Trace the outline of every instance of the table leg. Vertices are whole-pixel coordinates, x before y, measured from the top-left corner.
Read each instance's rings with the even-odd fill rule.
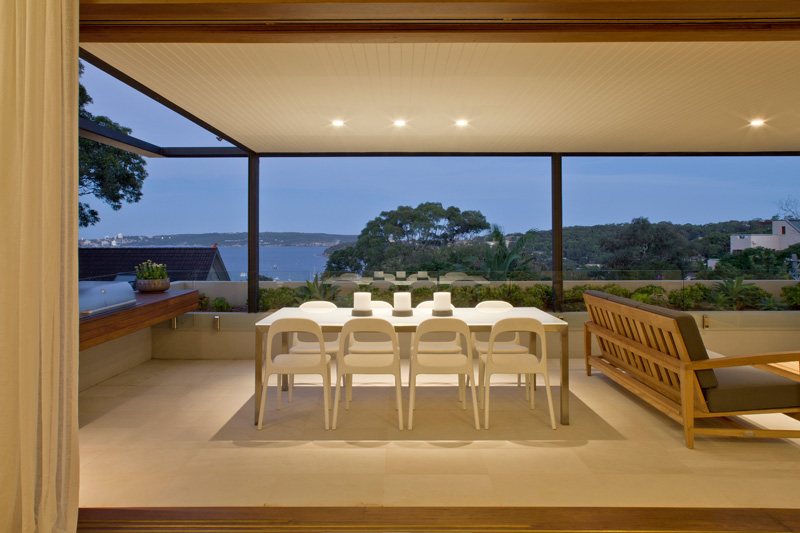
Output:
[[[569,425],[569,356],[568,333],[568,326],[561,331],[561,359],[560,363],[561,371],[560,395],[561,425]]]
[[[255,389],[254,424],[258,425],[262,388],[262,376],[263,370],[262,366],[263,350],[263,332],[256,328],[255,371]]]

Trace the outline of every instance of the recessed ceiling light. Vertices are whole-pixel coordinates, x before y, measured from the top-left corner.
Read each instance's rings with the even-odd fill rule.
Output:
[[[340,127],[344,125],[344,122],[341,120],[333,120],[332,123],[332,125],[336,127]]]
[[[403,120],[398,120],[394,121],[394,123],[395,126],[401,127],[406,125],[406,122]]]
[[[468,121],[466,120],[460,120],[456,121],[456,123],[457,126],[463,127],[468,125]]]
[[[759,126],[763,126],[765,123],[765,121],[761,119],[756,119],[751,121],[750,120],[750,125],[758,127]]]

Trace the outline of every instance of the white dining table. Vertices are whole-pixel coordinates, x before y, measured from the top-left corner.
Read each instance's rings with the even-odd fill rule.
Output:
[[[546,332],[559,332],[561,341],[560,368],[560,420],[562,425],[569,425],[569,355],[567,322],[535,307],[515,307],[508,309],[454,308],[453,317],[463,320],[469,327],[472,332],[489,332],[495,323],[503,318],[530,317],[539,320],[543,325]],[[269,315],[256,323],[255,377],[255,423],[257,423],[261,401],[262,384],[264,339],[271,325],[277,320],[285,318],[305,318],[313,320],[319,324],[323,332],[340,332],[345,322],[352,318],[352,308],[318,309],[302,309],[294,307],[284,307]],[[414,332],[422,321],[432,317],[432,309],[424,309],[414,308],[412,316],[406,317],[393,316],[391,309],[373,309],[373,316],[388,320],[394,327],[397,332]],[[284,352],[288,350],[288,335],[283,334],[282,343]]]

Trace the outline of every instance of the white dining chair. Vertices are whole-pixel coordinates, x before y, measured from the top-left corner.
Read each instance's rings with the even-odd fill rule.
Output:
[[[323,377],[324,403],[324,418],[326,431],[330,426],[329,416],[330,402],[330,355],[325,352],[324,339],[320,326],[314,321],[306,318],[284,318],[276,320],[271,324],[266,340],[266,348],[263,352],[262,365],[263,370],[262,381],[261,401],[258,425],[258,430],[262,429],[269,378],[272,374],[277,376],[277,408],[281,409],[281,390],[280,375],[286,375],[292,376],[296,374],[317,374]],[[316,353],[293,354],[289,353],[279,353],[283,350],[273,351],[273,344],[282,344],[273,342],[276,336],[295,332],[309,334],[315,338],[318,346]]]
[[[345,409],[349,409],[352,393],[352,374],[390,374],[395,376],[395,387],[396,405],[398,412],[398,429],[403,430],[403,415],[401,397],[401,380],[399,347],[396,333],[391,323],[381,318],[354,318],[349,320],[344,325],[341,333],[340,347],[337,353],[337,375],[332,428],[337,429],[338,411],[342,386],[345,386]],[[358,333],[366,333],[387,338],[392,347],[391,353],[380,352],[374,353],[354,353],[349,350],[350,343]]]
[[[547,358],[546,337],[544,327],[541,322],[533,318],[505,318],[496,322],[492,329],[488,344],[488,350],[479,356],[479,385],[484,411],[484,428],[489,429],[490,393],[490,386],[491,376],[497,374],[524,374],[530,377],[536,374],[543,374],[548,402],[552,429],[556,429],[556,425],[547,364]],[[501,347],[503,343],[497,341],[500,336],[510,332],[524,333],[536,335],[531,340],[531,346],[526,353],[510,352],[503,351]],[[530,398],[530,408],[534,410],[535,404],[533,391],[528,391]],[[540,349],[536,351],[537,341],[539,341]]]
[[[465,322],[456,318],[437,317],[424,320],[418,327],[411,349],[411,357],[409,371],[409,378],[410,392],[408,430],[413,429],[413,416],[415,403],[416,385],[417,376],[423,374],[455,374],[463,378],[471,388],[475,425],[475,429],[480,429],[475,383],[472,351],[469,328]],[[459,341],[463,348],[461,353],[433,353],[421,351],[420,346],[426,336],[440,333],[452,333],[460,336]],[[460,394],[461,407],[466,410],[466,394]]]
[[[506,353],[528,353],[528,348],[521,343],[518,331],[501,336],[495,346],[496,351],[503,351]],[[475,307],[479,311],[491,313],[503,312],[514,308],[512,304],[502,300],[487,300],[477,303]],[[485,341],[478,339],[477,334],[473,333],[473,345],[479,357],[487,352],[488,348],[488,339]],[[517,385],[521,386],[522,375],[518,373],[517,380]],[[530,393],[529,388],[531,384],[526,381],[526,395]],[[535,388],[535,378],[532,386]]]
[[[310,340],[302,337],[296,331],[291,337],[289,349],[289,353],[294,354],[305,354],[318,352],[319,348],[315,340]],[[315,313],[323,313],[335,310],[338,307],[333,302],[327,301],[310,301],[300,304],[299,309]],[[339,348],[339,334],[335,334],[335,339],[325,341],[325,352],[334,357]],[[289,378],[288,392],[289,394],[289,402],[293,402],[293,391],[294,377],[292,374]]]
[[[392,353],[393,347],[389,341],[377,340],[369,340],[359,339],[354,336],[350,343],[349,349],[350,353]],[[370,308],[373,310],[390,310],[394,308],[391,303],[379,300],[370,300]],[[375,337],[371,335],[369,337]]]

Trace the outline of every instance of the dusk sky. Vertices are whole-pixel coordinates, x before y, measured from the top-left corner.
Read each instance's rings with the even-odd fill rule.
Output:
[[[396,206],[433,201],[482,212],[490,223],[497,223],[507,232],[551,228],[549,158],[459,158],[285,158],[261,160],[261,231],[289,231],[358,234],[367,221]],[[791,196],[800,198],[800,157],[672,158],[564,158],[564,226],[628,222],[633,218],[646,215],[651,222],[666,221],[698,224],[736,219],[768,218],[777,213],[777,202]],[[238,232],[247,231],[247,159],[156,159],[147,159],[147,173],[141,201],[116,211],[93,197],[80,198],[99,211],[101,220],[97,225],[80,230],[80,238],[97,238],[109,235],[149,235],[183,233]],[[104,115],[133,130],[133,136],[160,146],[227,146],[208,132],[86,63],[81,81],[95,102],[87,108],[95,115]]]

